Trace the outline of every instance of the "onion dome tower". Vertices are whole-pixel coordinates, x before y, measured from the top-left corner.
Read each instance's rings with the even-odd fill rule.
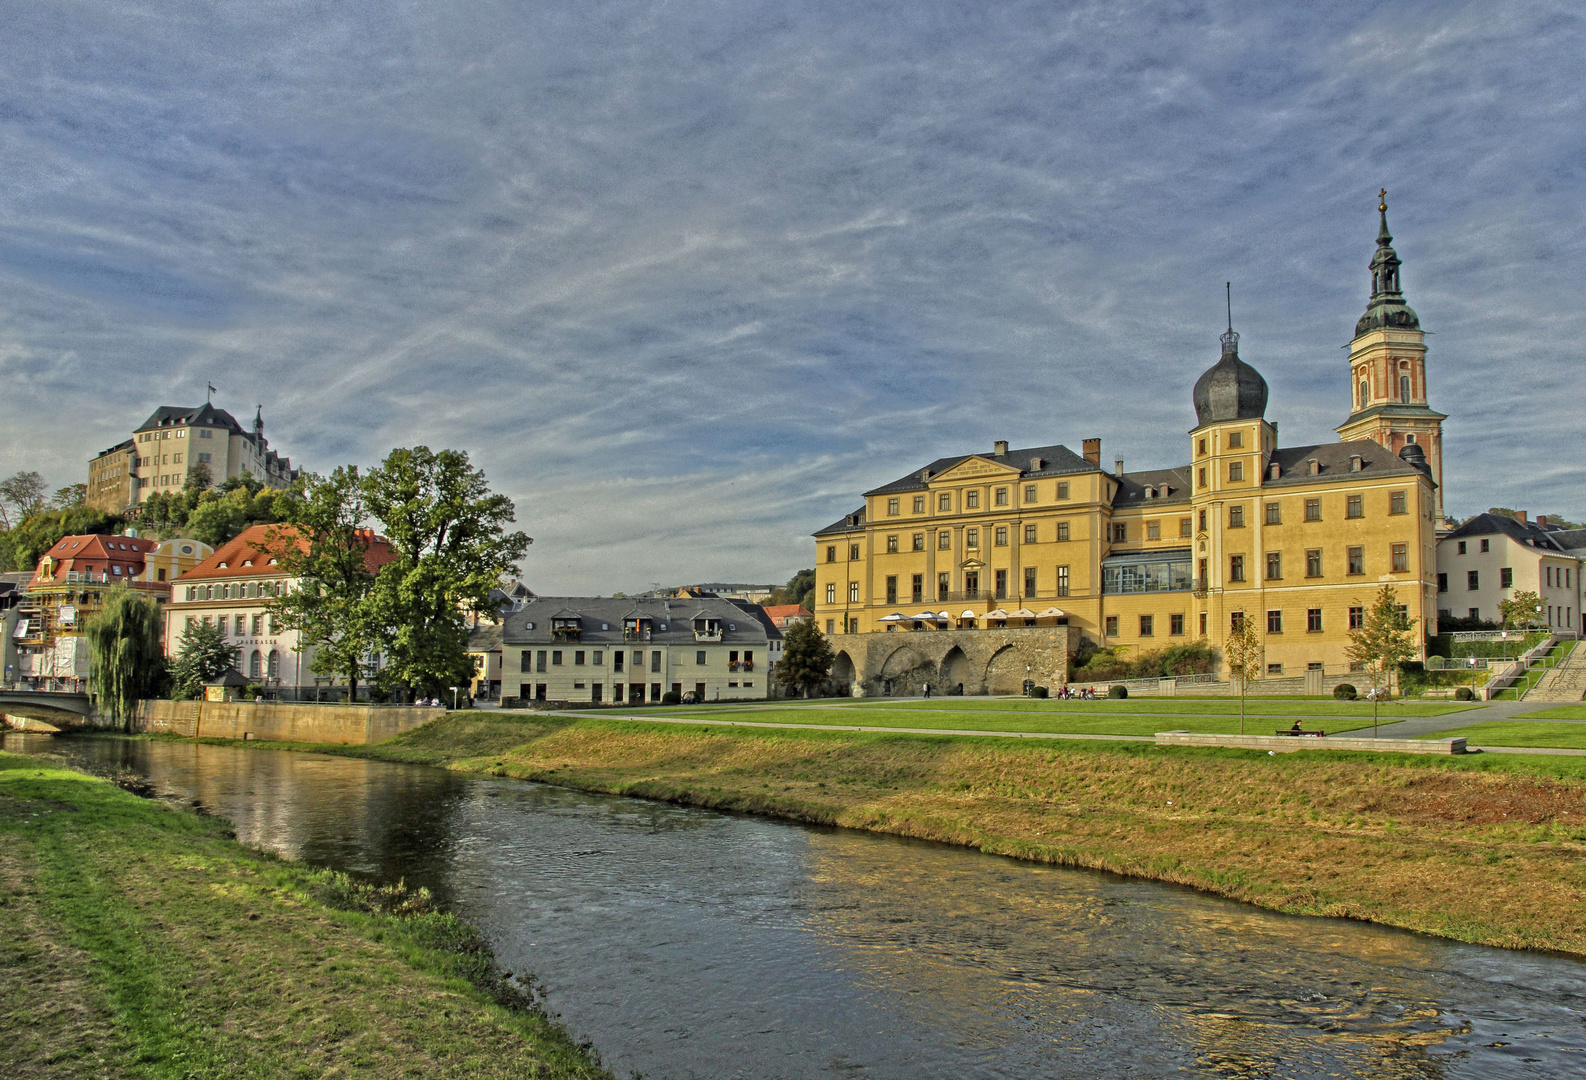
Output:
[[[1197,417],[1197,429],[1213,424],[1238,420],[1261,420],[1264,416],[1269,392],[1267,382],[1255,368],[1241,360],[1238,354],[1239,335],[1232,329],[1230,312],[1229,328],[1221,337],[1222,351],[1220,360],[1201,375],[1193,387],[1193,402]]]

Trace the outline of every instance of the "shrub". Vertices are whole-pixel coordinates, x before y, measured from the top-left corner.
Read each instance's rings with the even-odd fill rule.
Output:
[[[1353,684],[1343,683],[1336,686],[1333,691],[1333,695],[1335,699],[1343,701],[1351,701],[1357,699],[1357,689]]]
[[[1128,690],[1126,686],[1114,684],[1108,690],[1108,698],[1113,699],[1124,699],[1128,697]]]
[[[1031,696],[1035,698],[1045,699],[1049,697],[1049,688],[1042,686],[1034,686],[1031,691]]]
[[[1456,700],[1465,701],[1473,700],[1474,694],[1471,688],[1467,686],[1461,686],[1456,689],[1455,694]]]
[[[661,704],[666,705],[677,705],[681,703],[682,697],[680,692],[674,690],[670,690],[662,695]]]

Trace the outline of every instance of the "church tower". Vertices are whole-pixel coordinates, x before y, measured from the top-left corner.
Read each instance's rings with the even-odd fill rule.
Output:
[[[1386,191],[1380,192],[1380,224],[1377,249],[1371,261],[1372,291],[1367,310],[1358,322],[1349,357],[1353,405],[1349,418],[1335,429],[1344,441],[1370,439],[1397,455],[1412,443],[1420,446],[1435,484],[1434,520],[1441,529],[1444,520],[1442,486],[1442,414],[1428,407],[1425,362],[1426,349],[1417,314],[1404,301],[1399,274],[1401,262],[1394,249],[1386,218]]]

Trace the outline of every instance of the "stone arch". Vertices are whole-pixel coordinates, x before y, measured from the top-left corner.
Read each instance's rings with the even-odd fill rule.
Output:
[[[839,650],[834,659],[829,678],[834,685],[834,692],[836,696],[846,696],[851,692],[851,688],[856,678],[856,669],[852,659],[846,650]]]
[[[980,688],[975,666],[961,647],[955,644],[942,659],[940,666],[940,685],[945,693],[953,694],[976,693]]]
[[[987,663],[984,680],[985,692],[991,694],[1022,694],[1024,680],[1034,674],[1026,671],[1026,664],[1012,644],[1005,644],[995,652]]]
[[[922,656],[918,650],[910,645],[904,645],[891,652],[882,663],[879,670],[879,679],[882,694],[888,696],[914,696],[920,694],[927,683],[933,680],[936,673],[936,666]]]

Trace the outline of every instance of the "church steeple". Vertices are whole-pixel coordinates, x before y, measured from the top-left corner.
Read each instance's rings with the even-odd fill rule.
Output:
[[[1386,192],[1383,188],[1379,193],[1380,228],[1377,238],[1377,248],[1369,265],[1372,283],[1370,299],[1365,313],[1357,323],[1356,337],[1371,330],[1389,327],[1412,330],[1419,329],[1418,315],[1404,302],[1399,273],[1402,263],[1392,246],[1392,238],[1386,218]]]

